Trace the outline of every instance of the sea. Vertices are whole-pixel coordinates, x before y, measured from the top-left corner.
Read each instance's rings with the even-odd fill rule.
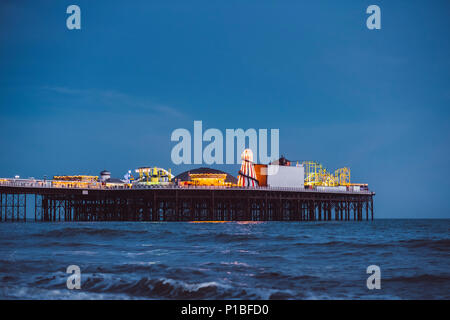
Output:
[[[411,220],[377,219],[373,221],[353,222],[232,222],[216,223],[168,222],[74,222],[48,223],[36,222],[16,223],[8,222],[0,223],[0,299],[450,299],[450,220]],[[374,275],[368,266],[379,266],[379,289],[367,286],[368,278]],[[79,289],[69,289],[66,283],[75,284],[73,273],[67,273],[69,266],[78,266],[80,273]]]

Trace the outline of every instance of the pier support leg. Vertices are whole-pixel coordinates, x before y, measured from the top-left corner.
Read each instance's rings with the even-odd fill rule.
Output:
[[[369,202],[367,199],[365,204],[366,206],[366,221],[370,220],[369,219]]]
[[[38,195],[36,193],[34,196],[35,205],[34,206],[34,211],[35,223],[37,220],[37,199]]]
[[[12,196],[12,213],[11,218],[12,216],[12,221],[16,220],[15,219],[15,214],[17,205],[15,204],[17,203],[16,200],[16,194],[13,193]]]
[[[374,214],[373,202],[373,197],[371,197],[371,202],[370,200],[371,204],[371,219],[373,222],[374,216],[373,212]]]
[[[358,204],[359,210],[358,221],[362,221],[363,218],[362,214],[363,216],[362,209],[363,211],[363,206],[362,208],[363,204],[362,201],[359,201]]]
[[[332,202],[329,200],[327,203],[328,215],[327,220],[330,221],[332,220]]]
[[[322,219],[322,202],[319,202],[318,209],[318,220],[321,221]]]
[[[344,220],[349,221],[350,217],[350,203],[347,199],[346,204],[346,219]]]

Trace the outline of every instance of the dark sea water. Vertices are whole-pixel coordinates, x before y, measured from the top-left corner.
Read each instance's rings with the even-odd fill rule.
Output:
[[[450,299],[450,220],[376,220],[372,222],[313,222],[217,223],[111,223],[105,222],[83,223],[0,223],[0,299]],[[68,290],[66,286],[67,275],[66,268],[70,265],[78,265],[81,269],[81,290]],[[381,269],[381,290],[368,290],[366,286],[367,275],[366,268],[370,265],[378,265]]]

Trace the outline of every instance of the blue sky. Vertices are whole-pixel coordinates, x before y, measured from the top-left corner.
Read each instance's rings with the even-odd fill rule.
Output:
[[[280,153],[291,159],[318,160],[329,169],[351,166],[353,182],[366,182],[376,191],[375,212],[377,217],[450,217],[449,175],[450,36],[450,3],[446,1],[135,1],[131,4],[124,1],[0,1],[0,176],[20,175],[24,177],[76,173],[95,174],[104,169],[111,170],[114,176],[121,177],[129,169],[144,165],[170,166],[175,174],[193,166],[173,166],[169,155],[175,143],[170,141],[171,132],[177,128],[193,129],[193,120],[202,120],[204,128],[280,128]],[[66,27],[66,9],[72,3],[81,7],[82,30],[69,31]],[[371,31],[366,28],[366,9],[372,3],[381,7],[382,30]],[[236,175],[239,166],[224,165],[217,167]]]

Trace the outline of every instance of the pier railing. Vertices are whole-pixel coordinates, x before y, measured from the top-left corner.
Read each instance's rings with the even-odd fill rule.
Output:
[[[301,187],[239,187],[217,186],[181,186],[173,184],[165,185],[145,185],[135,184],[131,185],[129,184],[108,186],[99,182],[92,183],[81,186],[77,185],[76,183],[63,185],[58,181],[54,181],[58,183],[55,185],[53,180],[23,179],[0,179],[0,186],[27,188],[40,188],[63,189],[85,189],[108,190],[124,190],[131,189],[129,190],[156,189],[180,189],[184,190],[188,189],[199,190],[244,190],[279,191],[293,192],[332,193],[347,193],[372,194],[373,192],[369,190],[362,190],[358,191],[352,190],[344,190],[334,189],[330,190],[322,189],[312,189]]]

